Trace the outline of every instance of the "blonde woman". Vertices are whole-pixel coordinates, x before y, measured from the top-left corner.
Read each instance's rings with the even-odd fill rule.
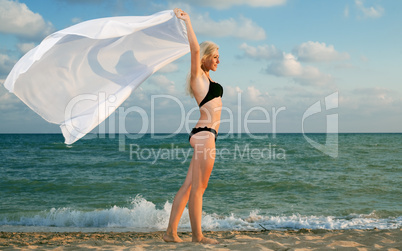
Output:
[[[192,241],[196,242],[214,244],[218,243],[216,240],[204,237],[201,229],[202,207],[203,194],[207,187],[210,175],[212,171],[215,159],[215,143],[220,123],[221,110],[222,104],[221,98],[223,93],[223,89],[221,85],[211,80],[210,71],[216,71],[219,63],[219,57],[218,46],[211,42],[204,42],[199,45],[195,34],[192,27],[189,15],[177,7],[174,11],[177,17],[185,22],[187,28],[187,32],[191,54],[191,68],[187,85],[190,95],[194,97],[200,109],[200,119],[190,134],[189,141],[194,150],[193,156],[188,171],[185,181],[175,196],[173,203],[168,227],[163,239],[168,242],[183,242],[177,234],[177,230],[179,222],[185,207],[188,201],[188,207],[192,231]]]

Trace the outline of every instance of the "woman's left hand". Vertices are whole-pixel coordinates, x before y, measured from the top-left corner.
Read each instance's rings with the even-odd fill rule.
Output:
[[[176,15],[176,17],[180,19],[185,21],[189,21],[190,19],[188,14],[182,10],[178,8],[176,8],[175,7],[174,12]]]

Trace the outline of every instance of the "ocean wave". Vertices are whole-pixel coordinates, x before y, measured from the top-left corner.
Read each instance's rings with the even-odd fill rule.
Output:
[[[91,211],[84,211],[67,208],[52,209],[43,211],[34,215],[12,216],[7,217],[0,220],[0,226],[25,226],[58,227],[83,228],[126,228],[130,231],[163,231],[167,228],[172,203],[166,202],[162,209],[157,209],[155,204],[147,200],[140,196],[136,196],[132,201],[130,205],[126,207],[122,207],[114,206],[108,209],[104,209]],[[276,216],[263,215],[257,210],[253,210],[248,216],[244,217],[233,214],[226,216],[204,213],[202,221],[202,226],[204,230],[232,230],[293,229],[297,230],[302,228],[335,230],[336,229],[397,229],[402,227],[402,217],[378,218],[374,212],[370,214],[351,214],[347,216],[340,217],[332,216],[306,216],[297,214]],[[186,208],[181,219],[179,227],[179,231],[190,231],[190,222],[187,208]]]

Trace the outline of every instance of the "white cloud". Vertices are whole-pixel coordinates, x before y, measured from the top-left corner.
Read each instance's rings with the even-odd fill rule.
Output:
[[[282,52],[274,46],[272,45],[263,45],[255,47],[247,45],[248,44],[244,43],[240,45],[240,49],[244,51],[244,56],[249,57],[255,59],[263,59],[267,60],[274,59],[278,59],[282,57]]]
[[[296,47],[293,51],[300,61],[310,61],[314,62],[325,61],[332,61],[349,59],[350,58],[349,54],[344,52],[342,53],[336,51],[333,45],[328,45],[328,46],[324,43],[308,41]]]
[[[160,69],[158,72],[163,73],[169,73],[173,72],[178,71],[179,68],[177,64],[173,63],[171,63],[167,65]]]
[[[233,6],[243,5],[247,5],[253,7],[271,7],[285,4],[287,0],[218,0],[220,1],[212,0],[206,0],[202,1],[196,0],[188,0],[187,2],[195,5],[199,5],[212,7],[218,9],[224,9],[229,8]]]
[[[208,13],[203,15],[191,15],[192,23],[197,34],[201,34],[216,37],[234,37],[249,40],[262,40],[266,38],[266,34],[264,29],[260,27],[256,24],[250,19],[241,16],[238,20],[232,18],[218,21],[212,20]]]
[[[316,86],[325,85],[331,80],[331,76],[326,74],[321,73],[318,69],[312,66],[304,66],[297,60],[295,56],[290,53],[283,53],[283,59],[275,61],[270,64],[266,70],[267,73],[280,77],[291,77],[297,82],[304,85],[314,85]]]
[[[20,109],[25,106],[15,95],[11,93],[3,86],[5,79],[0,79],[0,85],[1,83],[0,90],[0,110],[3,114],[10,111],[14,111]]]
[[[395,100],[394,99],[393,95],[395,94],[395,91],[384,88],[379,87],[375,87],[373,88],[358,88],[353,90],[352,93],[355,97],[355,95],[363,96],[365,100],[368,96],[370,101],[374,101],[377,103],[389,103]]]
[[[258,60],[263,59],[271,62],[265,70],[266,73],[280,77],[291,77],[294,81],[303,85],[310,85],[319,86],[328,84],[332,78],[330,75],[321,73],[316,67],[310,66],[305,66],[301,64],[296,56],[291,53],[282,52],[273,45],[264,45],[255,47],[247,45],[248,44],[244,43],[239,47],[244,51],[244,56]],[[325,58],[331,58],[327,54]],[[331,53],[332,58],[335,57]],[[325,43],[323,48],[326,48]]]
[[[349,17],[349,7],[350,6],[346,5],[343,13],[344,15],[344,17]]]
[[[11,70],[13,66],[16,62],[16,61],[12,59],[7,55],[3,54],[0,54],[0,76],[4,76],[8,74]]]
[[[283,53],[283,57],[282,60],[281,60],[274,62],[268,67],[267,72],[277,76],[289,76],[293,77],[302,75],[303,69],[301,63],[297,61],[297,59],[292,54],[288,53]]]
[[[82,19],[78,17],[75,17],[71,19],[71,21],[74,25],[75,24],[82,22]]]
[[[179,6],[186,12],[190,15],[191,21],[195,31],[197,35],[205,35],[209,37],[232,37],[239,38],[243,40],[262,40],[266,38],[266,33],[264,29],[256,24],[252,20],[242,16],[236,19],[232,18],[216,21],[211,18],[208,13],[201,14],[197,11],[193,12],[192,9],[193,9],[189,2],[169,2],[167,9],[173,9]]]
[[[270,95],[267,91],[262,90],[254,86],[249,86],[245,89],[241,89],[240,87],[225,86],[224,93],[223,102],[225,107],[227,107],[233,111],[237,111],[238,105],[241,105],[242,109],[247,108],[258,106],[269,107],[278,104],[278,97],[274,97]]]
[[[360,60],[364,62],[368,62],[369,60],[369,58],[364,55],[361,55],[360,58]]]
[[[267,104],[267,101],[269,97],[268,91],[264,93],[255,87],[253,86],[248,86],[245,92],[244,93],[244,100],[248,103],[254,105],[262,105]]]
[[[21,43],[17,44],[17,47],[19,51],[23,54],[27,53],[27,52],[35,47],[35,43],[31,42],[33,43]]]
[[[380,6],[374,7],[373,6],[369,7],[365,7],[363,1],[361,0],[355,0],[355,3],[358,10],[362,13],[363,13],[364,17],[371,18],[377,18],[381,17],[384,13],[384,9]]]
[[[63,1],[69,3],[74,3],[72,4],[78,3],[76,4],[88,3],[99,4],[103,2],[105,2],[105,0],[60,0],[58,1]]]
[[[175,92],[175,86],[173,81],[169,80],[166,76],[158,74],[154,75],[148,80],[150,84],[155,86],[159,89],[164,91],[162,91],[163,93],[174,94]]]
[[[3,33],[13,34],[21,37],[35,39],[41,39],[45,36],[49,34],[54,30],[53,25],[49,22],[45,22],[41,15],[37,13],[33,13],[24,3],[22,3],[6,0],[0,0],[0,32]]]
[[[340,120],[344,127],[349,129],[345,131],[371,132],[401,132],[401,123],[402,111],[400,108],[402,105],[402,99],[399,91],[380,87],[368,87],[364,88],[359,88],[349,91],[340,92],[339,107],[341,108],[340,113]]]

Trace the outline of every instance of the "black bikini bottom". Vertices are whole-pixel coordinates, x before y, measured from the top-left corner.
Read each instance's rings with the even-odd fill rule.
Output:
[[[199,132],[203,131],[207,131],[212,132],[215,136],[215,142],[216,140],[218,135],[217,134],[216,130],[212,128],[209,128],[205,126],[206,127],[203,127],[193,128],[189,136],[189,141],[193,135]]]

